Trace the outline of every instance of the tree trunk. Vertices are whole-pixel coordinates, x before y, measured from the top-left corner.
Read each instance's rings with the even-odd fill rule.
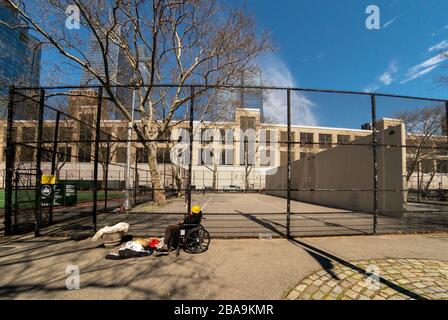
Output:
[[[213,175],[213,185],[212,187],[215,192],[217,189],[217,171],[218,169],[216,164],[214,164]]]
[[[172,170],[174,174],[177,191],[177,197],[179,198],[183,196],[182,185],[181,167],[180,166],[176,166],[176,168]]]
[[[157,147],[156,143],[152,142],[148,142],[145,144],[145,148],[149,155],[148,160],[149,167],[151,175],[151,181],[154,188],[154,193],[153,191],[154,197],[153,202],[158,206],[166,204],[166,198],[165,191],[161,184],[160,180],[160,176],[159,169],[157,161]]]
[[[105,190],[106,188],[106,166],[105,164],[101,164],[102,168],[102,189]]]
[[[430,177],[428,181],[426,182],[425,187],[425,191],[428,195],[428,192],[433,181],[436,174],[436,170],[433,170],[430,175]]]
[[[249,189],[249,180],[250,170],[249,172],[247,166],[245,169],[245,191],[247,192]]]

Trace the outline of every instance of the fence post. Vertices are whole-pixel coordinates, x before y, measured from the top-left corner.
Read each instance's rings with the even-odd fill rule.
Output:
[[[289,88],[287,91],[287,133],[288,137],[287,150],[287,211],[286,232],[286,236],[289,240],[291,237],[290,227],[291,203],[291,142],[292,144],[291,137],[292,137],[291,130],[291,92]]]
[[[104,207],[104,211],[107,211],[108,201],[108,179],[110,155],[110,135],[108,135],[107,143],[106,158],[105,178],[103,176],[103,180],[105,180],[104,192],[105,192]]]
[[[448,101],[446,101],[445,104],[445,132],[447,139],[447,145],[448,143]]]
[[[163,186],[165,193],[166,191],[166,164],[165,153],[165,149],[163,149],[163,161],[162,159],[163,163]]]
[[[58,145],[59,126],[60,118],[60,113],[61,112],[57,111],[56,116],[56,120],[53,139],[53,148],[51,164],[51,175],[55,175],[57,151]],[[53,208],[54,202],[55,190],[54,190],[50,204],[49,213],[49,224],[52,224],[53,218]]]
[[[93,205],[92,209],[93,219],[94,232],[98,231],[97,230],[97,202],[98,180],[98,172],[99,150],[100,129],[101,121],[102,98],[103,92],[103,88],[99,86],[98,97],[98,101],[96,118],[95,139],[94,163],[94,175],[93,180],[94,178],[93,201]]]
[[[187,203],[186,214],[189,214],[190,211],[192,206],[191,188],[192,182],[192,169],[193,149],[194,135],[193,131],[194,109],[194,100],[195,88],[193,85],[190,89],[191,93],[191,99],[189,109],[189,136],[190,140],[189,151],[189,158],[188,169],[189,167],[188,176],[188,184]]]
[[[35,228],[34,232],[36,237],[40,237],[40,230],[42,223],[41,186],[41,181],[42,173],[41,169],[42,147],[43,125],[43,121],[45,98],[45,90],[40,88],[40,98],[38,116],[37,138],[36,145],[37,143],[36,162],[36,173],[35,196]]]
[[[138,175],[138,160],[136,156],[135,161],[134,175],[134,179],[133,188],[134,188],[133,192],[133,196],[134,200],[133,203],[135,207],[137,200]],[[143,152],[145,152],[145,150],[143,147]],[[142,160],[142,162],[144,158],[145,158],[144,155]]]
[[[6,181],[5,186],[5,222],[4,220],[5,229],[4,233],[6,237],[7,236],[12,234],[12,213],[13,205],[12,196],[13,180],[14,176],[15,148],[13,136],[14,127],[13,129],[14,103],[14,86],[11,86],[9,90],[9,97],[7,120],[7,141],[6,164],[6,172],[5,177]]]
[[[421,162],[419,161],[418,160],[417,167],[417,202],[420,203],[421,187],[420,189],[421,184],[420,179],[421,166]]]
[[[244,177],[244,184],[245,182],[244,189],[244,193],[247,193],[247,187],[249,183],[249,176],[247,173],[247,168],[249,165],[248,145],[248,140],[246,135],[244,136],[243,147],[243,156],[245,168]]]
[[[373,208],[374,212],[373,217],[373,234],[376,235],[377,233],[377,226],[378,204],[378,171],[377,150],[378,140],[376,126],[376,96],[371,94],[371,102],[372,124],[372,140],[373,162]]]

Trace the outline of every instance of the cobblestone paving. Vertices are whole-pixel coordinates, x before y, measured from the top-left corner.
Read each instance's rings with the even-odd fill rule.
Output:
[[[337,263],[331,269],[321,270],[310,275],[302,281],[287,295],[286,299],[293,300],[396,300],[428,299],[448,300],[448,263],[434,260],[402,259],[379,259],[350,262],[351,266]]]

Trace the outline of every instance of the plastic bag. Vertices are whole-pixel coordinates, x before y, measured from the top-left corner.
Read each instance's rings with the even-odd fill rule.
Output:
[[[129,228],[129,224],[127,223],[121,222],[111,227],[107,226],[101,229],[93,236],[92,241],[96,241],[100,239],[103,235],[103,234],[119,232],[124,232],[124,234],[128,232]]]

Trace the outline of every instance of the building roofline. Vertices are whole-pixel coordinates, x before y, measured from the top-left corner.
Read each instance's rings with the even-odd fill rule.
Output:
[[[330,130],[347,131],[364,132],[362,133],[369,132],[370,134],[371,130],[356,129],[350,128],[328,127],[320,126],[316,126],[296,125],[291,125],[291,128],[300,129],[300,128],[307,129],[311,129]],[[274,126],[279,127],[279,126],[283,127],[287,127],[287,125],[285,124],[265,124],[263,125],[270,126]]]

